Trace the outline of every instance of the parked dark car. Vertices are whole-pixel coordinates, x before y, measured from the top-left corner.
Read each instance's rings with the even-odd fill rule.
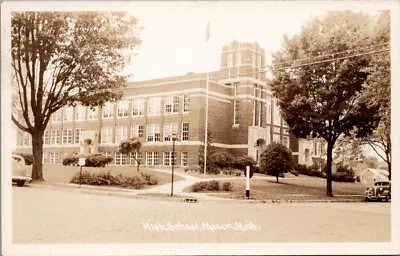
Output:
[[[389,181],[376,181],[373,186],[368,187],[365,191],[364,197],[366,201],[375,200],[376,200],[380,201],[384,199],[387,203],[391,198],[391,182]]]

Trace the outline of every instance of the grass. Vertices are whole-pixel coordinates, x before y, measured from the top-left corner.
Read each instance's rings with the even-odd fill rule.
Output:
[[[311,178],[309,177],[305,178],[301,177],[297,179],[291,179],[279,178],[280,182],[276,184],[275,180],[257,179],[252,179],[250,186],[250,198],[257,200],[301,200],[305,199],[312,200],[329,199],[330,197],[326,196],[326,180],[319,178]],[[332,182],[333,192],[334,196],[340,196],[344,198],[356,198],[360,195],[360,200],[365,189],[365,184],[353,183],[344,183]],[[210,195],[233,199],[245,199],[245,178],[239,179],[229,180],[233,186],[233,191],[229,192],[216,192],[210,193]],[[186,189],[190,192],[190,187]],[[219,179],[220,183],[224,181]]]
[[[44,178],[47,183],[69,183],[74,174],[80,171],[80,167],[74,166],[67,166],[55,165],[43,164],[43,172]],[[134,166],[130,167],[123,167],[109,166],[104,168],[90,167],[83,167],[82,172],[86,170],[92,173],[98,173],[102,171],[111,171],[111,174],[117,176],[115,175],[121,174],[127,176],[140,176],[140,174]],[[171,174],[162,173],[149,169],[141,167],[141,171],[144,173],[148,173],[158,177],[158,185],[166,184],[171,182]],[[182,180],[182,178],[174,174],[174,181]]]

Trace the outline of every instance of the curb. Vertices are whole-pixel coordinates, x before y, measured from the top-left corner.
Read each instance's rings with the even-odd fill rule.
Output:
[[[73,184],[30,184],[27,186],[38,188],[53,189],[66,190],[85,194],[100,195],[113,196],[125,198],[160,201],[170,201],[183,202],[187,198],[195,198],[197,199],[196,203],[220,203],[224,204],[228,203],[245,204],[277,204],[300,203],[360,203],[364,202],[363,197],[355,195],[355,198],[315,199],[306,200],[292,199],[269,199],[265,200],[243,199],[236,199],[220,198],[220,199],[196,197],[188,195],[181,195],[177,194],[173,197],[153,195],[146,195],[146,192],[142,190],[133,190],[107,187],[101,188],[94,186],[83,185],[81,186]]]

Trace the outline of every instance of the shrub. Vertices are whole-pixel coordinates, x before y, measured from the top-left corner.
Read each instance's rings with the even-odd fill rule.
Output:
[[[85,166],[88,167],[105,167],[105,166],[113,161],[113,157],[107,156],[101,153],[94,153],[96,154],[92,154],[86,155],[84,156],[86,161],[85,162]],[[63,160],[63,165],[78,165],[79,159],[79,155],[74,155],[65,157]]]
[[[360,176],[356,176],[356,180],[357,182],[361,182],[361,180]]]
[[[113,161],[113,158],[109,156],[107,156],[101,153],[97,153],[95,154],[91,154],[87,156],[85,156],[86,160],[86,162],[85,166],[90,167],[105,167],[105,166]]]
[[[356,179],[352,176],[348,176],[346,173],[342,172],[337,172],[333,174],[332,175],[332,180],[338,182],[355,182]]]
[[[261,171],[269,175],[275,176],[279,183],[279,174],[287,172],[293,169],[293,163],[292,154],[290,150],[282,144],[278,143],[272,143],[267,146],[265,151],[261,154],[260,159],[260,163]]]
[[[72,183],[79,184],[81,178],[81,184],[104,186],[132,187],[136,189],[140,189],[147,185],[154,185],[158,183],[158,178],[149,174],[145,174],[141,176],[135,176],[131,177],[120,174],[116,176],[113,176],[110,171],[104,172],[99,172],[98,174],[87,172],[89,171],[83,171],[80,179],[80,173],[78,172],[73,176],[70,182]]]
[[[221,188],[219,182],[220,181],[212,180],[210,181],[204,181],[193,184],[191,187],[192,192],[207,191],[219,191]]]
[[[76,155],[71,155],[73,156],[68,156],[64,157],[62,163],[64,166],[68,166],[73,165],[73,166],[78,165],[79,157]]]
[[[336,172],[339,173],[344,173],[348,176],[349,176],[353,177],[355,174],[354,170],[350,167],[350,168],[346,165],[339,164],[336,169]]]
[[[220,185],[218,181],[214,180],[210,181],[208,181],[207,184],[206,189],[210,191],[219,191],[220,187]]]
[[[234,164],[235,159],[234,158],[230,153],[226,152],[214,152],[216,153],[212,153],[207,160],[207,164],[215,165],[215,166],[219,168],[223,168],[232,167]]]
[[[298,171],[297,171],[294,169],[293,169],[289,172],[292,174],[296,176],[300,175],[299,174]]]
[[[23,157],[26,165],[32,165],[33,163],[33,156],[32,154],[24,153],[15,153],[15,154],[20,156]]]
[[[146,183],[146,185],[154,185],[158,184],[158,177],[155,176],[147,173],[141,173],[141,177],[143,178]]]
[[[225,191],[231,191],[233,190],[233,186],[231,182],[224,182],[222,185],[222,190]]]

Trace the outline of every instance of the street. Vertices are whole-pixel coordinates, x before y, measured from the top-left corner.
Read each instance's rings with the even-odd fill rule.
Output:
[[[320,242],[389,242],[391,236],[390,203],[317,203],[263,204],[231,203],[214,202],[186,203],[174,201],[161,201],[124,198],[113,196],[86,194],[53,189],[26,187],[21,188],[12,186],[13,200],[13,243],[119,243],[219,243]]]

